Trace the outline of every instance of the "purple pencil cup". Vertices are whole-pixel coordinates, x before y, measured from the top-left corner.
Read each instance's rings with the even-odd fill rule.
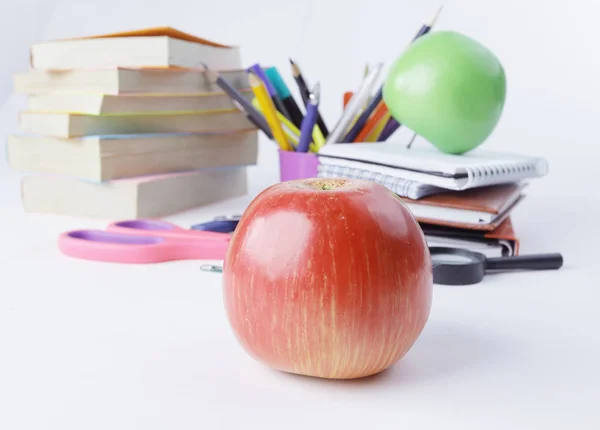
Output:
[[[317,177],[317,171],[319,163],[318,158],[314,153],[297,152],[293,151],[279,150],[280,170],[280,181],[283,182],[293,180]]]

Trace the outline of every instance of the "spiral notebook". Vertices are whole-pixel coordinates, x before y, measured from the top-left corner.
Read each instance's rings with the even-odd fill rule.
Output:
[[[333,170],[337,176],[352,177],[357,174],[365,178],[371,176],[378,178],[376,182],[395,183],[409,191],[412,187],[413,196],[405,196],[411,198],[422,198],[414,194],[422,184],[422,193],[434,194],[441,190],[463,190],[485,186],[517,182],[544,176],[549,172],[545,158],[500,152],[495,152],[478,148],[462,155],[444,154],[432,146],[407,148],[396,143],[359,143],[355,144],[333,144],[322,147],[318,154],[320,164],[319,175],[329,176]]]

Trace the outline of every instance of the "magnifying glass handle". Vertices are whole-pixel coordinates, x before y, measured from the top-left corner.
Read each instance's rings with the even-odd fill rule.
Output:
[[[549,254],[538,254],[522,256],[498,258],[491,258],[486,260],[486,270],[517,270],[521,269],[526,270],[544,270],[559,269],[563,263],[563,256],[559,253],[551,253]]]

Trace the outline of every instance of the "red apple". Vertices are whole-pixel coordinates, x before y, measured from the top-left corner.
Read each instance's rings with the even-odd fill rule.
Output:
[[[224,263],[223,280],[225,306],[230,323],[239,342],[252,357],[272,368],[287,372],[325,378],[345,379],[362,377],[379,373],[399,360],[412,346],[424,328],[430,312],[433,286],[430,255],[422,230],[405,204],[387,188],[367,181],[339,179],[308,179],[278,183],[266,189],[255,198],[244,213],[232,237]]]

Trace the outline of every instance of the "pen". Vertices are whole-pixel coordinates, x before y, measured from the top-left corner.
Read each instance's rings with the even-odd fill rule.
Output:
[[[296,82],[298,86],[304,103],[307,104],[310,92],[302,74],[299,67],[297,65],[292,59],[289,59],[291,66],[293,75]],[[328,139],[329,132],[320,114],[317,111],[317,124],[321,132],[325,139]]]
[[[306,115],[303,120],[301,126],[300,138],[297,150],[299,152],[308,152],[313,130],[316,120],[320,96],[320,85],[318,81],[310,94],[306,106]]]
[[[352,142],[358,135],[377,106],[382,100],[382,94],[383,86],[381,86],[366,108],[354,124],[348,133],[343,137],[342,142]],[[411,43],[420,37],[430,32],[438,18],[441,12],[443,7],[440,7],[436,12],[433,18],[428,24],[423,24],[413,39]]]
[[[273,139],[273,136],[263,115],[258,112],[252,105],[247,98],[236,89],[217,73],[209,69],[206,64],[202,63],[206,73],[210,80],[214,80],[219,87],[231,98],[234,104],[257,128],[261,130],[267,135],[269,139]]]
[[[356,138],[353,142],[365,142],[367,137],[385,115],[388,111],[386,104],[382,100],[377,106],[373,113],[366,123],[365,125]]]
[[[287,139],[276,114],[276,110],[271,98],[270,98],[264,83],[257,75],[252,72],[249,72],[249,81],[255,96],[260,104],[267,122],[268,123],[274,138],[282,150],[291,150],[293,149]]]
[[[331,143],[338,143],[347,128],[351,123],[356,113],[360,108],[368,97],[383,67],[383,63],[379,63],[373,70],[369,72],[369,75],[363,82],[360,89],[353,95],[346,108],[343,112],[338,122],[327,138],[326,144]]]
[[[274,86],[265,73],[261,66],[257,63],[250,67],[247,71],[251,71],[262,80],[273,102],[276,109],[280,112],[286,117],[290,118],[290,115],[284,105],[281,99],[280,99]]]

